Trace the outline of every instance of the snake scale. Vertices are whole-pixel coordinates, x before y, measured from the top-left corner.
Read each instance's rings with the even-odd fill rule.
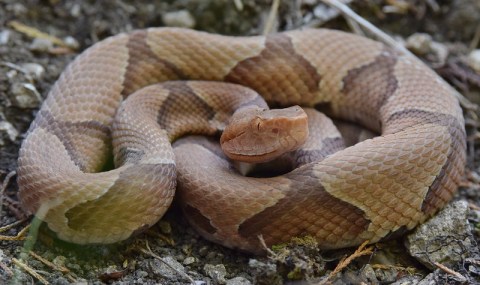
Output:
[[[267,245],[283,242],[294,236],[313,235],[325,249],[353,246],[367,240],[371,242],[411,229],[434,214],[450,200],[457,189],[464,172],[466,141],[462,111],[450,88],[422,63],[400,54],[380,43],[344,32],[322,29],[294,31],[256,37],[230,37],[177,28],[150,28],[108,38],[87,49],[68,66],[54,85],[33,122],[21,147],[18,172],[19,198],[24,208],[46,222],[61,239],[76,243],[111,243],[123,240],[151,226],[160,219],[171,203],[178,179],[181,203],[187,218],[203,236],[226,246],[256,253],[262,252],[258,237],[262,235]],[[320,161],[307,163],[281,176],[266,178],[243,177],[234,172],[223,155],[205,143],[181,143],[173,151],[171,143],[184,134],[216,135],[236,107],[258,101],[257,91],[271,107],[297,105],[316,108],[335,118],[357,123],[381,134],[330,155]],[[140,107],[122,102],[134,101],[135,93],[159,93],[139,100]],[[115,154],[115,170],[102,171],[110,159],[112,150]],[[182,80],[217,81],[212,83]],[[241,95],[230,98],[231,91]],[[123,112],[114,119],[120,108]]]

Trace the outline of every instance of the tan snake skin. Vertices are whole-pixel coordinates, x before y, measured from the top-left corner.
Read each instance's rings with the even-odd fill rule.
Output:
[[[177,168],[182,201],[187,217],[204,236],[227,246],[257,253],[262,250],[257,235],[262,235],[268,245],[283,242],[294,236],[310,235],[316,237],[323,248],[336,248],[356,245],[366,240],[375,242],[387,236],[411,229],[431,216],[451,199],[459,184],[464,171],[466,142],[462,112],[450,89],[427,67],[374,41],[338,31],[326,30],[295,31],[261,37],[228,37],[175,28],[152,28],[109,38],[86,50],[71,63],[53,87],[31,126],[20,152],[18,173],[19,195],[23,207],[43,220],[62,239],[77,243],[110,243],[120,241],[152,225],[161,218],[171,202],[176,185]],[[170,142],[184,134],[201,133],[212,135],[223,126],[233,108],[244,104],[229,97],[230,90],[237,89],[247,103],[257,101],[255,93],[235,85],[215,85],[211,88],[201,83],[171,83],[144,88],[139,93],[160,92],[156,99],[141,100],[142,108],[122,106],[123,111],[112,129],[114,117],[123,99],[142,87],[160,82],[179,79],[233,82],[254,89],[272,106],[300,105],[317,108],[336,118],[352,121],[380,133],[379,137],[359,143],[331,155],[319,162],[307,163],[285,175],[271,178],[246,178],[235,173],[218,151],[207,144],[182,143],[172,151]],[[112,137],[117,169],[99,173],[110,159]],[[336,145],[328,137],[323,144]],[[177,91],[184,95],[172,96]]]

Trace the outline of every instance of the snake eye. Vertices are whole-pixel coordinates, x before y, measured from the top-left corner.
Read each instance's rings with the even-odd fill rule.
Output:
[[[251,126],[254,131],[256,131],[260,132],[261,130],[262,121],[259,117],[255,118],[252,122]]]

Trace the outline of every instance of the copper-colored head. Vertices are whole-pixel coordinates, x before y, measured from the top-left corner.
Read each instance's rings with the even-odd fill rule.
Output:
[[[224,153],[232,159],[240,161],[253,163],[269,161],[286,152],[294,150],[301,146],[306,140],[308,136],[308,124],[307,115],[301,107],[297,106],[287,108],[270,110],[262,109],[255,107],[250,107],[244,108],[236,112],[232,117],[229,124],[224,131],[220,140]]]

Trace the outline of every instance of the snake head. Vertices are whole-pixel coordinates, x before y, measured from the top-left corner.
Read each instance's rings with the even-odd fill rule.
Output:
[[[297,106],[281,109],[276,109],[270,110],[257,107],[249,106],[236,111],[231,118],[220,139],[221,146],[225,154],[231,159],[244,162],[256,163],[270,161],[285,153],[296,149],[305,143],[308,136],[308,122],[306,113],[301,107]]]

